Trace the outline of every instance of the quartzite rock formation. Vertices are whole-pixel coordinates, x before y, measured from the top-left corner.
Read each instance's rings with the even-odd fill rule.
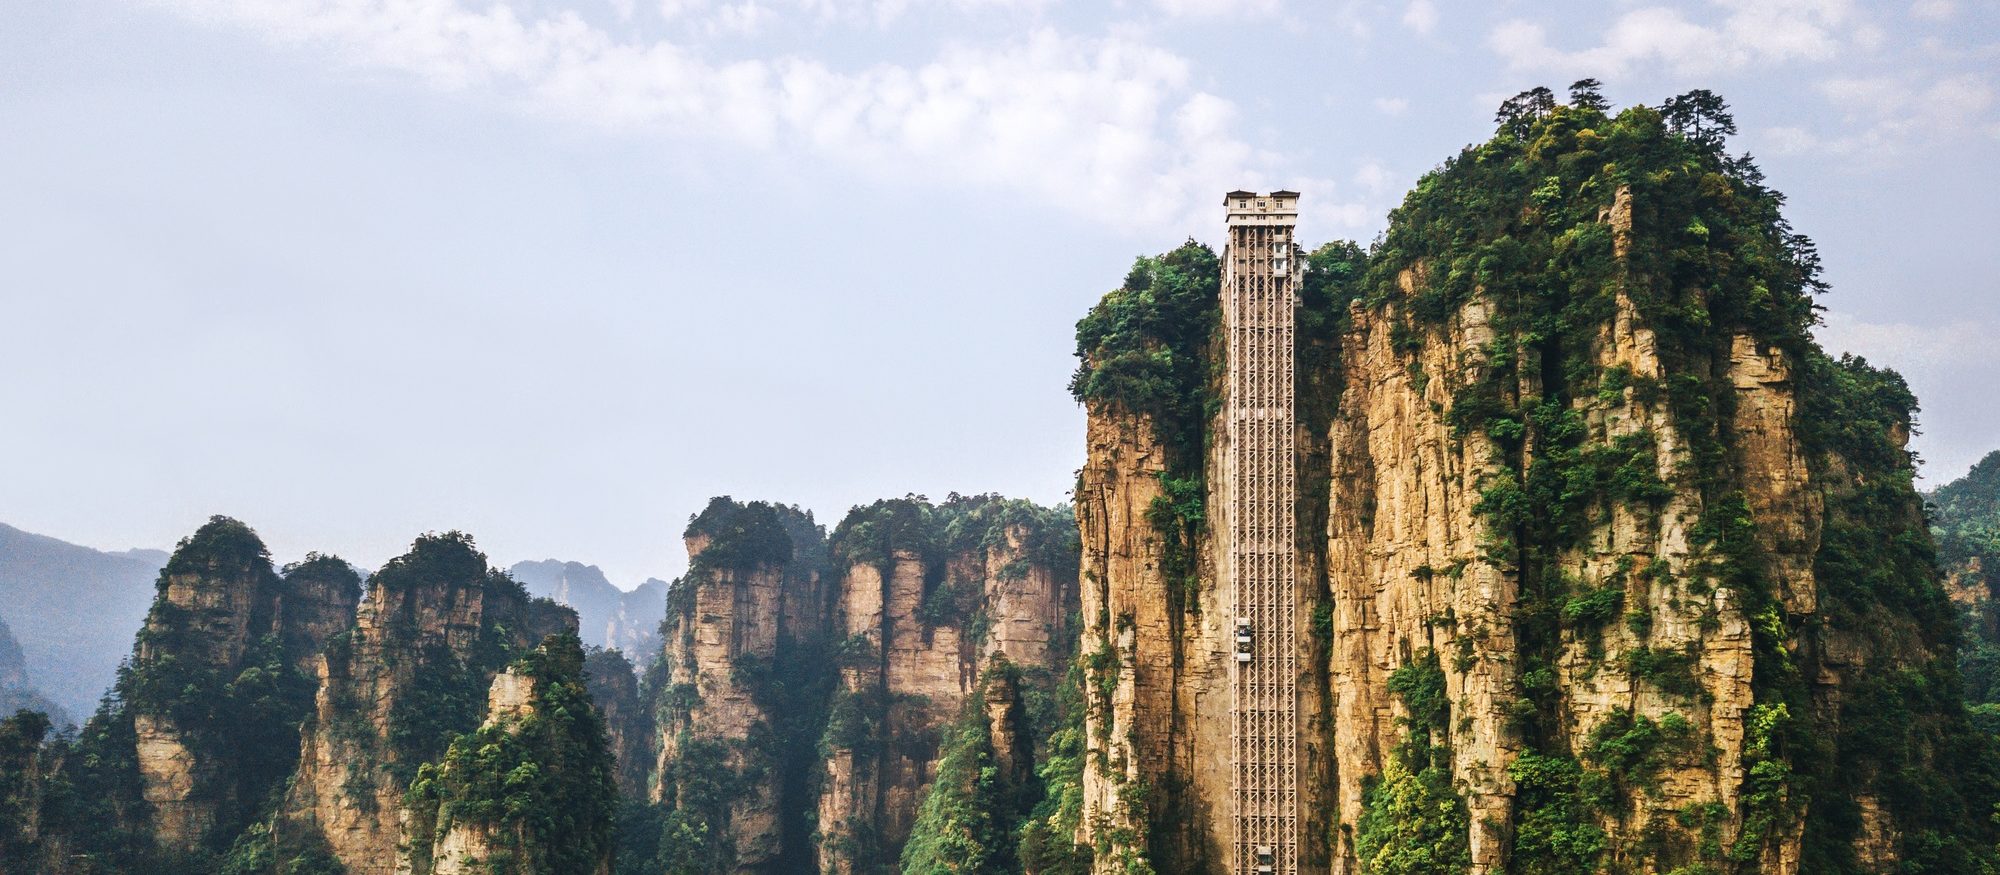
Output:
[[[533,647],[550,634],[575,631],[575,614],[553,602],[531,598],[519,584],[491,568],[466,536],[452,533],[419,538],[409,553],[388,563],[372,577],[353,630],[329,647],[321,663],[315,710],[306,724],[299,765],[282,810],[286,831],[318,835],[352,875],[388,875],[398,870],[398,847],[404,840],[402,801],[419,764],[436,760],[455,735],[475,728],[484,716],[488,686],[514,654]]]
[[[124,693],[132,721],[142,795],[152,811],[152,833],[161,846],[190,851],[212,843],[218,826],[231,836],[273,780],[281,779],[296,754],[296,739],[287,724],[296,722],[306,689],[299,667],[311,661],[330,636],[351,618],[360,587],[354,573],[338,560],[316,557],[277,575],[262,542],[246,525],[218,516],[180,544],[160,576],[157,598],[141,632]]]
[[[1059,512],[990,496],[954,498],[940,506],[912,498],[881,501],[850,513],[833,535],[833,551],[841,571],[837,600],[839,678],[825,744],[829,756],[818,807],[820,871],[840,875],[870,871],[897,860],[936,773],[941,740],[976,698],[979,718],[993,720],[992,746],[1014,771],[1032,774],[1036,740],[1020,736],[1021,684],[981,682],[998,664],[1021,670],[1029,686],[1048,692],[1068,661],[1074,636],[1068,622],[1077,605],[1077,570],[1070,524]]]
[[[1300,305],[1300,572],[1312,596],[1301,627],[1305,872],[1663,871],[1864,872],[1901,864],[1964,872],[1989,854],[1994,772],[1966,718],[1950,663],[1955,639],[1904,449],[1913,402],[1895,375],[1824,355],[1808,335],[1816,256],[1785,227],[1753,167],[1716,151],[1714,114],[1695,102],[1606,116],[1589,101],[1558,107],[1540,91],[1510,103],[1500,135],[1425,178],[1373,253],[1332,245],[1312,255]],[[1230,859],[1228,599],[1215,569],[1222,550],[1200,509],[1217,498],[1213,370],[1225,353],[1215,326],[1217,257],[1195,244],[1146,262],[1080,326],[1089,451],[1079,486],[1090,756],[1083,819],[1101,871],[1222,872]]]

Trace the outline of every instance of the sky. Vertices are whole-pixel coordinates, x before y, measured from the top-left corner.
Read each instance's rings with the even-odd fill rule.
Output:
[[[1082,460],[1083,414],[1067,395],[1075,321],[1139,256],[1221,236],[1220,193],[1239,187],[1304,191],[1303,240],[1374,239],[1403,191],[1449,155],[1491,135],[1493,108],[1511,93],[1595,76],[1621,107],[1708,87],[1728,98],[1741,128],[1731,148],[1756,154],[1797,228],[1818,240],[1831,284],[1822,341],[1903,371],[1925,404],[1916,445],[1931,483],[1955,477],[2000,442],[2000,286],[1989,263],[2000,226],[2000,3],[1959,1],[1721,0],[1680,4],[1286,0],[12,0],[0,7],[0,522],[99,548],[166,547],[218,512],[256,526],[281,562],[318,549],[373,567],[426,531],[468,530],[499,564],[552,557],[598,564],[623,587],[683,569],[682,526],[714,494],[801,504],[831,526],[854,504],[907,493],[994,492],[1062,502]]]

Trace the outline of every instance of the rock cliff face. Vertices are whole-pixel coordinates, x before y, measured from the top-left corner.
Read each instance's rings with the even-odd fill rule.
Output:
[[[1863,871],[1895,864],[1964,872],[1990,855],[1993,768],[1960,700],[1950,620],[1903,448],[1913,402],[1896,376],[1822,354],[1808,337],[1816,260],[1747,162],[1720,157],[1700,101],[1606,116],[1587,100],[1564,108],[1533,92],[1510,104],[1500,135],[1424,179],[1372,254],[1341,245],[1315,252],[1300,297],[1300,532],[1311,620],[1298,645],[1314,669],[1302,684],[1307,872]],[[1080,327],[1079,397],[1090,406],[1089,453],[1079,487],[1089,754],[1082,819],[1100,871],[1223,871],[1230,830],[1228,675],[1209,504],[1215,361],[1213,255],[1193,246],[1141,265]]]
[[[959,815],[985,807],[966,800],[987,785],[965,778],[938,793],[935,779],[951,738],[965,739],[957,753],[961,777],[981,775],[979,762],[994,761],[1008,794],[985,822],[1007,824],[984,841],[1012,860],[1015,830],[1031,806],[1047,738],[1057,719],[1057,681],[1070,661],[1076,593],[1076,540],[1068,512],[990,496],[954,497],[939,505],[914,496],[854,509],[830,541],[810,516],[793,508],[718,498],[687,528],[690,570],[671,590],[662,657],[645,680],[656,718],[658,759],[649,779],[663,841],[642,854],[697,872],[877,872],[896,868],[921,810],[933,811],[934,828],[955,836]],[[965,846],[929,840],[933,852],[964,858]],[[614,690],[600,689],[598,701],[618,698]]]
[[[1090,706],[1084,722],[1089,767],[1082,773],[1086,812],[1102,859],[1119,867],[1149,856],[1163,872],[1178,864],[1196,871],[1226,845],[1225,796],[1214,795],[1228,787],[1228,648],[1221,622],[1220,592],[1212,585],[1192,585],[1189,575],[1206,566],[1207,543],[1184,539],[1179,520],[1163,519],[1154,508],[1167,506],[1168,450],[1155,438],[1149,418],[1092,414],[1087,429],[1089,451],[1077,495],[1077,516],[1082,539],[1082,644]],[[1198,565],[1169,568],[1169,550]],[[1151,787],[1152,798],[1143,798],[1128,787]]]
[[[330,640],[348,630],[354,623],[362,591],[362,578],[352,567],[337,557],[313,553],[303,560],[286,566],[282,573],[283,583],[270,610],[286,657],[308,679],[317,675],[320,654]]]
[[[452,738],[477,726],[486,714],[487,690],[514,654],[533,647],[549,634],[575,633],[575,614],[551,601],[532,599],[518,583],[490,568],[465,535],[453,533],[418,538],[410,552],[390,562],[372,577],[353,629],[334,641],[318,665],[318,694],[303,733],[299,766],[282,810],[283,831],[319,837],[352,875],[384,875],[397,871],[408,818],[401,805],[420,764],[439,760]]]
[[[669,592],[667,617],[661,628],[666,648],[654,695],[658,698],[657,763],[651,796],[701,832],[698,838],[665,848],[662,858],[684,860],[704,872],[774,872],[794,870],[810,848],[802,776],[812,753],[801,741],[802,723],[822,710],[815,698],[825,620],[823,531],[801,510],[758,502],[743,504],[722,496],[692,520],[685,534],[691,567]]]
[[[820,871],[831,873],[873,872],[897,862],[931,787],[946,734],[974,704],[980,721],[993,715],[992,744],[1002,767],[1032,776],[1036,739],[1023,736],[1026,688],[1047,696],[1068,660],[1074,635],[1068,620],[1076,608],[1077,577],[1070,523],[1058,512],[990,496],[954,497],[940,506],[915,498],[888,500],[852,512],[835,531],[832,550],[841,571],[835,605],[839,678],[822,746],[828,755],[818,807]],[[1009,682],[981,685],[995,666],[1012,668]],[[982,689],[999,701],[983,702]]]
[[[583,684],[583,655],[569,609],[530,597],[518,583],[491,568],[465,534],[426,535],[374,576],[364,604],[359,576],[339,558],[315,555],[274,573],[262,541],[244,524],[218,516],[178,546],[159,578],[157,596],[130,663],[95,715],[75,735],[49,736],[39,715],[0,725],[0,821],[21,820],[0,831],[0,869],[74,875],[114,872],[269,872],[426,873],[477,864],[480,871],[597,873],[609,871],[616,792],[606,730]],[[630,698],[631,669],[621,662]]]
[[[217,517],[179,545],[162,573],[155,602],[140,634],[124,694],[130,710],[142,795],[152,811],[154,840],[167,848],[188,851],[225,844],[269,787],[288,771],[297,750],[289,729],[302,715],[309,688],[299,666],[310,661],[353,610],[359,583],[340,561],[315,559],[278,576],[256,534],[238,521]]]

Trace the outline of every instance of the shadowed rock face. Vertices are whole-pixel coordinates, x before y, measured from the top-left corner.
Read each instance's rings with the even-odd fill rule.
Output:
[[[0,715],[10,716],[21,710],[37,711],[48,715],[56,726],[69,722],[69,716],[61,706],[41,695],[31,684],[25,657],[18,642],[4,623],[0,621]]]
[[[1932,530],[1938,542],[1940,561],[1946,573],[1946,586],[1968,634],[1960,659],[1970,702],[1988,706],[1982,716],[1992,721],[2000,712],[2000,658],[2000,578],[2000,490],[2000,451],[1987,455],[1964,476],[1942,486],[1928,496],[1933,514]]]
[[[602,716],[606,728],[608,744],[616,765],[615,779],[621,796],[632,799],[645,799],[650,791],[649,776],[655,765],[653,751],[654,727],[640,695],[638,679],[631,664],[619,650],[594,649],[589,651],[585,665],[586,680],[592,701]]]

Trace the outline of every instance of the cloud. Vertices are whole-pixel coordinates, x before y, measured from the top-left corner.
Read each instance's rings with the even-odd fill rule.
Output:
[[[764,26],[777,17],[777,13],[753,0],[743,0],[743,2],[729,3],[716,10],[708,25],[711,34],[726,34],[749,36],[757,34]]]
[[[1769,151],[1794,154],[1813,152],[1878,159],[1892,158],[1941,140],[1970,135],[1976,136],[1989,128],[1991,111],[1997,102],[1993,84],[1974,74],[1954,74],[1926,82],[1912,73],[1893,76],[1835,78],[1822,83],[1818,88],[1847,126],[1841,134],[1819,134],[1800,127],[1779,127],[1762,132],[1761,137]]]
[[[1954,17],[1957,11],[1956,4],[1950,0],[1918,0],[1911,5],[1910,14],[1916,18],[1933,21],[1943,21]]]
[[[1857,17],[1848,0],[1717,0],[1709,5],[1721,14],[1718,20],[1703,24],[1677,9],[1655,6],[1636,9],[1619,17],[1604,31],[1597,46],[1567,52],[1551,45],[1545,27],[1519,18],[1501,23],[1489,35],[1488,46],[1514,69],[1563,71],[1580,75],[1617,75],[1643,65],[1661,65],[1681,74],[1709,74],[1763,64],[1799,60],[1827,60],[1836,56]]]
[[[1354,182],[1359,188],[1373,196],[1382,196],[1388,194],[1394,194],[1397,188],[1395,174],[1378,162],[1370,160],[1364,163],[1354,174]]]
[[[1413,0],[1406,8],[1401,20],[1404,25],[1417,33],[1427,35],[1433,31],[1439,20],[1439,14],[1431,0]]]
[[[1372,103],[1378,111],[1386,115],[1395,116],[1401,115],[1408,110],[1410,103],[1406,98],[1396,97],[1378,97]]]
[[[1077,38],[1042,29],[994,46],[947,45],[925,63],[840,69],[802,54],[714,61],[705,47],[667,41],[623,42],[567,10],[524,18],[503,4],[471,8],[458,0],[164,0],[165,5],[202,20],[249,29],[276,43],[324,47],[349,63],[404,72],[441,91],[476,91],[501,96],[533,114],[612,130],[637,131],[778,152],[801,151],[837,159],[865,172],[1001,190],[1058,205],[1090,219],[1144,230],[1209,220],[1212,195],[1239,186],[1300,181],[1282,173],[1291,160],[1241,139],[1232,102],[1197,88],[1187,59],[1128,37]],[[736,20],[746,29],[762,23],[754,0],[742,0]],[[1331,184],[1310,192],[1325,205],[1336,205]],[[1322,215],[1345,217],[1361,214],[1340,208]],[[679,15],[702,11],[676,5]]]
[[[1162,11],[1174,17],[1207,18],[1225,16],[1266,16],[1276,14],[1282,7],[1282,0],[1155,0],[1155,5]]]
[[[847,20],[866,19],[883,28],[895,22],[912,9],[921,6],[946,6],[962,12],[1018,12],[1035,13],[1052,4],[1055,0],[799,0],[802,6],[819,11],[824,20]]]

